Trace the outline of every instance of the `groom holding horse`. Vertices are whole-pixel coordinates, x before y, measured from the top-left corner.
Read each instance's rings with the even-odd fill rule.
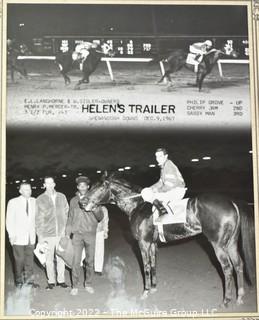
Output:
[[[168,159],[168,154],[166,149],[162,148],[158,148],[155,153],[156,160],[161,168],[160,178],[158,182],[148,188],[144,188],[141,192],[142,198],[146,201],[152,203],[158,211],[159,217],[156,222],[162,222],[164,215],[168,213],[163,204],[163,202],[176,201],[183,199],[186,191],[185,184],[184,180],[178,168],[172,161]]]

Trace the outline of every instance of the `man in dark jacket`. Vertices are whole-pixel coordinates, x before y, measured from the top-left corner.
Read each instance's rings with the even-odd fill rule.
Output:
[[[88,293],[93,294],[94,290],[91,284],[92,280],[94,261],[95,245],[96,231],[98,222],[102,220],[104,216],[102,209],[94,211],[85,211],[82,204],[86,199],[86,198],[90,183],[89,177],[81,176],[76,179],[78,192],[77,192],[75,197],[72,198],[70,202],[69,215],[66,230],[66,235],[69,236],[73,235],[72,241],[74,248],[74,261],[72,269],[72,275],[73,287],[71,291],[71,295],[77,295],[81,268],[81,260],[83,248],[85,248],[86,259],[85,257],[86,265],[86,272],[85,289]]]
[[[45,289],[49,290],[54,288],[56,283],[56,275],[54,263],[54,258],[56,255],[57,267],[57,285],[62,288],[66,288],[68,287],[65,281],[65,264],[62,258],[58,257],[56,254],[56,248],[57,248],[61,237],[65,235],[65,229],[67,221],[69,207],[65,195],[55,190],[55,182],[53,177],[44,177],[44,186],[47,190],[39,196],[36,201],[36,212],[35,216],[36,232],[38,237],[38,241],[40,244],[47,243],[48,249],[46,255],[46,268],[48,280],[48,285]]]

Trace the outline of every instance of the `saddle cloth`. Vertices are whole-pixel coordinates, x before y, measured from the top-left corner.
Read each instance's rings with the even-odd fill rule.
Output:
[[[183,199],[178,201],[170,202],[166,204],[162,203],[166,209],[168,213],[164,215],[160,222],[156,221],[159,216],[158,210],[153,206],[152,210],[153,212],[153,225],[157,225],[158,229],[159,237],[161,242],[166,242],[164,235],[163,225],[170,224],[182,223],[186,223],[187,203],[189,199],[190,198],[185,198]]]
[[[188,64],[195,65],[197,65],[201,62],[202,58],[202,56],[200,56],[198,60],[195,60],[196,56],[196,54],[190,53],[189,52],[186,60],[187,65]]]

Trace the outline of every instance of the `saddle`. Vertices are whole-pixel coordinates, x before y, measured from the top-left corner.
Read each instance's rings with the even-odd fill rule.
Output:
[[[184,199],[177,201],[165,203],[163,203],[164,206],[167,211],[167,214],[163,215],[162,218],[161,222],[163,224],[181,223],[185,223],[186,221],[186,213],[187,203],[189,199],[190,198],[184,198]],[[156,225],[160,224],[160,223],[156,223],[156,220],[159,216],[158,210],[153,206],[152,210],[153,212],[153,221],[154,225]]]
[[[157,225],[159,237],[161,242],[166,242],[164,235],[163,225],[171,224],[186,223],[187,205],[189,198],[184,198],[184,199],[177,201],[172,202],[164,203],[163,204],[167,211],[166,215],[162,216],[161,222],[157,222],[158,216],[159,218],[159,213],[157,209],[153,206],[152,208],[153,216],[153,223],[156,227]]]
[[[197,56],[196,54],[192,53],[188,53],[186,61],[187,64],[190,64],[195,66],[199,64],[202,60],[203,59],[203,55]]]

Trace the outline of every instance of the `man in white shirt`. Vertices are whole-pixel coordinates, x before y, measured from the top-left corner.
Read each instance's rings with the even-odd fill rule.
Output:
[[[15,266],[15,282],[17,287],[20,288],[25,284],[36,288],[40,286],[34,282],[33,262],[34,256],[33,252],[34,248],[36,235],[35,230],[35,210],[36,198],[31,197],[32,191],[30,183],[21,183],[19,190],[20,196],[12,199],[8,202],[6,218],[6,227],[8,234],[10,243],[12,247],[13,251]]]

